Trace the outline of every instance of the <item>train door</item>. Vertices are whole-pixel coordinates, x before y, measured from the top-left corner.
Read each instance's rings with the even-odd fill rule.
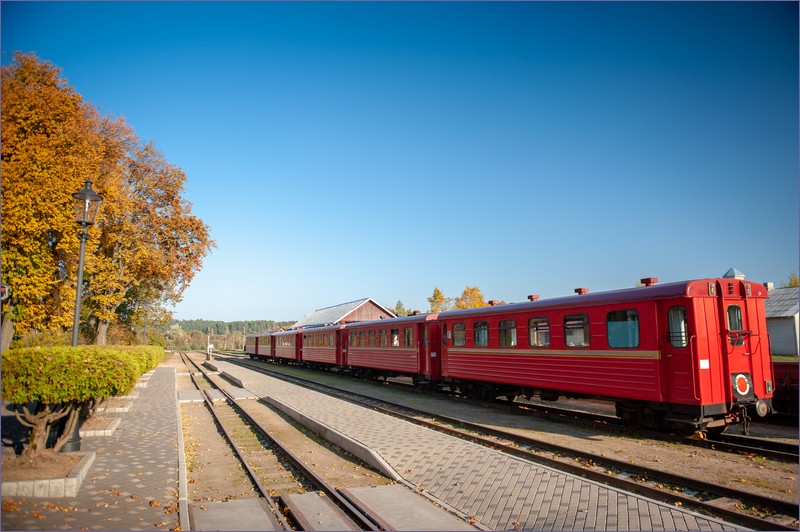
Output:
[[[692,310],[687,301],[667,301],[659,303],[659,329],[667,332],[660,335],[660,351],[662,355],[664,369],[662,398],[670,403],[689,404],[697,403],[700,399],[699,384],[696,379],[696,374],[694,358],[696,346],[696,339],[690,326],[693,321],[690,314]]]
[[[756,391],[754,385],[754,377],[761,378],[761,368],[754,366],[754,362],[760,362],[760,357],[754,356],[753,347],[753,332],[750,322],[753,317],[749,316],[747,301],[743,294],[738,293],[743,283],[730,281],[721,283],[721,289],[723,293],[720,297],[720,310],[721,348],[726,374],[730,379],[730,388],[734,399],[743,403],[751,403],[755,401]]]
[[[415,333],[417,344],[417,374],[422,375],[426,375],[429,373],[428,362],[428,333],[425,321],[417,324]]]

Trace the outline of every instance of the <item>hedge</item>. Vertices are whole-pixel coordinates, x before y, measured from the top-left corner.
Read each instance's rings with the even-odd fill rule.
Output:
[[[126,395],[133,389],[139,376],[157,366],[163,358],[163,349],[159,346],[81,346],[77,347],[41,347],[12,349],[2,353],[2,399],[13,404],[22,404],[33,401],[49,404],[98,400],[113,396]]]

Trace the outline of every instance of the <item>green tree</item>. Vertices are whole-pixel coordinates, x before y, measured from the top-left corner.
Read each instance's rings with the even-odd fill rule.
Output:
[[[430,305],[430,313],[436,313],[441,312],[447,310],[451,307],[452,303],[452,298],[446,298],[441,290],[437,287],[435,287],[432,296],[426,299]]]
[[[405,308],[401,300],[399,298],[393,310],[393,312],[396,316],[400,317],[401,316],[406,316],[409,314],[409,310]]]
[[[479,308],[488,306],[488,304],[485,300],[479,288],[467,286],[462,293],[460,297],[456,298],[455,303],[455,309]]]

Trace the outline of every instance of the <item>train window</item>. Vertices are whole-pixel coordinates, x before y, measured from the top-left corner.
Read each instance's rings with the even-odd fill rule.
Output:
[[[445,346],[447,346],[448,337],[447,324],[445,324],[447,323],[443,324],[443,332],[442,337],[444,347]]]
[[[609,347],[616,348],[634,348],[638,347],[640,342],[638,312],[635,310],[621,310],[609,312],[607,316],[607,335]]]
[[[329,333],[328,335],[329,343],[329,347],[335,347],[335,337],[333,333]]]
[[[387,346],[387,341],[386,330],[382,329],[379,332],[379,345],[384,347]]]
[[[355,347],[356,345],[356,335],[355,331],[350,331],[349,336],[349,344],[351,347]]]
[[[517,345],[517,341],[516,320],[499,320],[499,345],[502,347],[513,347]]]
[[[464,322],[453,323],[453,345],[459,347],[465,346],[466,336],[466,331]]]
[[[368,344],[366,344],[366,337],[365,339],[366,334],[365,331],[361,330],[363,331],[359,331],[358,335],[359,337],[358,341],[358,345],[364,347]]]
[[[589,330],[589,323],[588,316],[584,314],[578,315],[569,315],[564,318],[564,326],[565,342],[568,347],[589,347],[589,341],[590,337]]]
[[[484,347],[488,346],[488,332],[489,328],[488,326],[488,322],[477,322],[473,325],[474,343],[474,347]]]
[[[682,348],[687,346],[688,342],[688,325],[686,311],[683,306],[676,306],[670,308],[668,312],[669,332],[670,343],[674,347]]]
[[[737,305],[730,305],[727,310],[728,330],[730,332],[743,330],[743,321],[741,308]],[[744,334],[737,334],[735,335],[730,335],[730,342],[732,346],[741,346],[744,342]]]
[[[413,328],[411,327],[405,327],[404,330],[404,347],[413,347]]]
[[[548,347],[550,343],[550,337],[549,318],[531,318],[529,321],[529,343],[531,347]]]
[[[393,328],[391,330],[391,345],[394,347],[399,347],[400,345],[399,333],[399,329]]]

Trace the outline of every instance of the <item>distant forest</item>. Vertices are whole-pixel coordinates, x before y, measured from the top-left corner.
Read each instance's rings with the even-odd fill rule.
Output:
[[[287,328],[295,323],[295,321],[288,321],[258,320],[229,322],[205,320],[175,320],[164,326],[157,328],[158,333],[163,334],[163,344],[168,349],[173,349],[181,351],[190,350],[206,350],[209,341],[217,350],[243,350],[246,335],[263,333],[283,327]]]
[[[171,322],[166,326],[162,328],[163,332],[173,329],[177,324],[184,332],[199,331],[205,334],[210,330],[212,334],[220,335],[231,333],[243,333],[247,335],[267,332],[274,329],[282,327],[288,327],[294,324],[297,320],[291,321],[255,320],[228,322],[197,319],[193,320],[175,320]]]

